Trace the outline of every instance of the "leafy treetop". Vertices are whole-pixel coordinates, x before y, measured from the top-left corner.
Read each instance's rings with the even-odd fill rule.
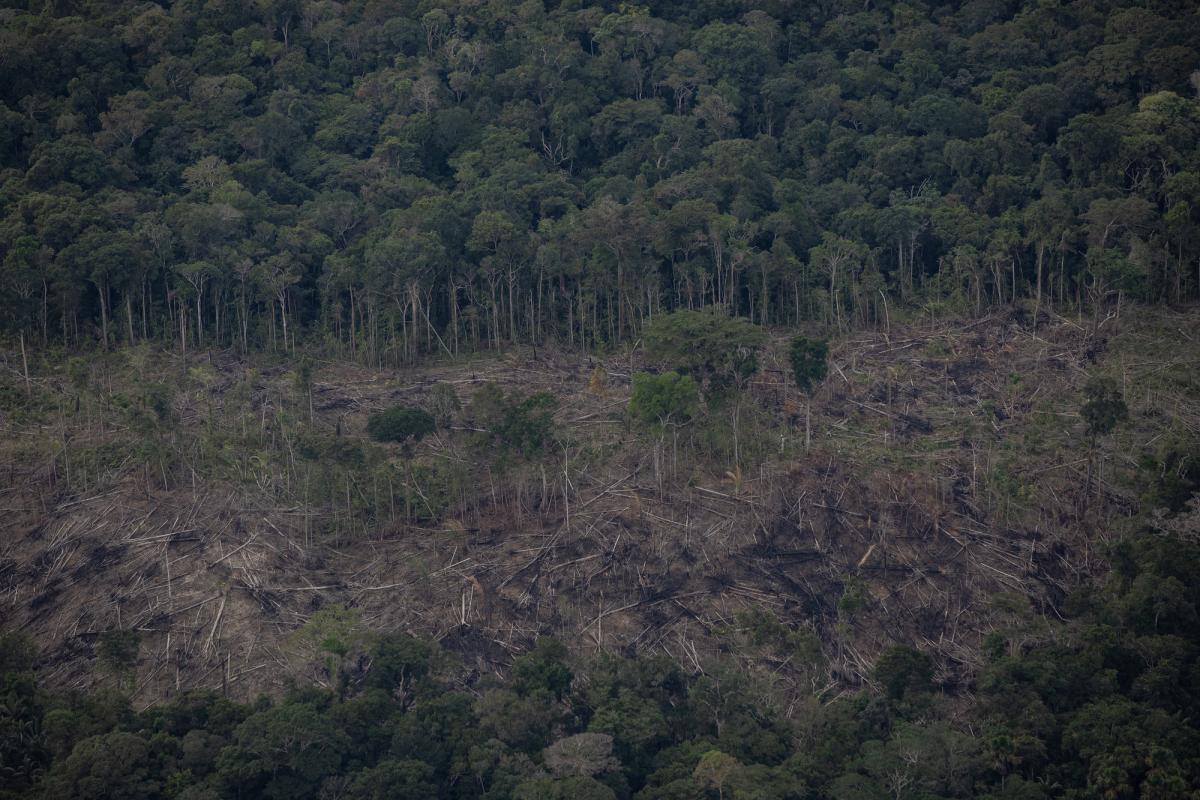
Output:
[[[633,378],[633,388],[629,406],[631,416],[643,424],[660,427],[685,422],[695,414],[699,402],[697,385],[690,376],[671,371],[660,374],[646,373],[636,373]]]
[[[1111,433],[1117,426],[1128,418],[1128,407],[1118,386],[1111,379],[1093,378],[1087,384],[1084,391],[1085,399],[1080,412],[1087,425],[1087,433],[1093,438]]]
[[[669,362],[713,388],[742,383],[757,371],[757,350],[765,341],[765,331],[743,318],[731,318],[716,311],[681,310],[657,317],[647,325],[644,334],[647,351],[651,356]]]
[[[377,441],[386,442],[417,442],[436,429],[435,419],[423,409],[398,406],[371,415],[368,420],[367,431],[370,436]]]
[[[797,335],[792,341],[789,350],[789,358],[796,384],[805,394],[810,393],[813,387],[823,381],[828,371],[828,345],[826,341]]]

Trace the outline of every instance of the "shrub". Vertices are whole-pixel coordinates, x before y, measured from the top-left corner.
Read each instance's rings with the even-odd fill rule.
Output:
[[[827,372],[828,346],[825,341],[799,336],[792,340],[789,351],[789,358],[795,382],[800,389],[807,394],[813,386],[824,380]]]
[[[888,696],[895,700],[901,700],[911,692],[929,691],[932,687],[933,664],[929,656],[912,648],[901,646],[893,646],[880,655],[875,667],[875,678],[884,688]]]
[[[446,427],[450,425],[461,406],[457,393],[452,385],[445,383],[438,383],[433,388],[427,403],[427,407],[439,426]]]
[[[668,424],[685,422],[694,416],[698,402],[698,387],[691,377],[671,371],[660,374],[638,373],[633,376],[633,389],[628,408],[631,416],[643,424],[654,426],[664,426]]]
[[[1095,378],[1087,383],[1084,390],[1085,400],[1080,412],[1087,425],[1087,434],[1093,438],[1109,434],[1121,423],[1128,419],[1128,409],[1119,387],[1111,379]]]
[[[475,423],[487,430],[487,435],[481,438],[481,443],[498,448],[501,452],[518,454],[525,457],[530,457],[540,454],[554,440],[555,430],[553,416],[558,401],[549,393],[541,392],[526,396],[517,393],[507,394],[496,384],[488,384],[481,388],[472,399],[471,413]]]
[[[382,442],[405,442],[410,440],[416,442],[436,429],[435,421],[429,413],[421,409],[397,406],[371,415],[368,420],[367,432],[374,440]]]

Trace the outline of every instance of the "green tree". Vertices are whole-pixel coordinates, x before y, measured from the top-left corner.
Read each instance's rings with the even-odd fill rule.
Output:
[[[1086,502],[1090,496],[1093,477],[1093,468],[1097,446],[1100,437],[1110,435],[1119,424],[1128,419],[1129,413],[1123,395],[1115,382],[1110,379],[1094,378],[1089,380],[1084,389],[1084,402],[1080,409],[1080,414],[1086,425],[1086,433],[1089,438],[1088,468],[1081,502]]]
[[[361,629],[361,611],[334,604],[318,610],[297,630],[292,634],[292,641],[299,649],[303,657],[310,660],[320,659],[330,682],[330,687],[344,694],[347,676],[341,667],[351,653],[363,645],[364,635]]]
[[[712,402],[732,396],[731,410],[734,444],[734,471],[740,470],[740,426],[741,394],[758,367],[757,352],[766,339],[763,330],[742,318],[730,318],[717,311],[700,311],[682,310],[657,317],[645,327],[644,336],[647,353],[653,357],[673,364],[705,388],[707,398]]]
[[[1112,433],[1118,425],[1128,419],[1128,408],[1119,387],[1110,379],[1094,378],[1089,380],[1084,389],[1084,402],[1079,412],[1086,425],[1086,432],[1093,442],[1099,437]]]
[[[537,692],[548,692],[560,701],[569,690],[574,676],[566,661],[568,652],[565,646],[558,640],[546,636],[538,639],[533,649],[515,660],[513,667],[513,679],[516,690],[523,695]]]
[[[331,719],[312,706],[304,703],[292,703],[252,715],[235,730],[232,744],[222,751],[218,759],[218,779],[232,791],[255,794],[273,800],[316,797],[322,780],[338,771],[351,744],[345,732],[337,728]]]
[[[529,458],[540,455],[553,440],[555,433],[553,414],[557,407],[557,399],[549,393],[539,392],[527,396],[517,393],[507,394],[495,384],[489,384],[478,390],[471,403],[471,413],[485,432],[482,438],[484,442],[497,445],[501,454],[509,453]]]
[[[741,765],[735,758],[717,750],[711,750],[703,755],[697,763],[693,773],[693,779],[702,787],[706,789],[711,788],[717,790],[718,800],[723,800],[725,788],[735,773],[740,769]]]
[[[382,442],[416,443],[436,429],[436,423],[433,417],[423,409],[400,406],[396,406],[384,411],[373,413],[368,417],[367,430],[372,439]]]
[[[796,385],[806,396],[805,435],[805,448],[811,447],[811,401],[813,387],[823,381],[828,371],[828,345],[826,341],[797,336],[792,341],[789,347],[789,360]]]
[[[525,781],[516,786],[512,796],[514,800],[616,800],[617,795],[611,788],[593,778],[584,776],[561,778],[536,778]]]
[[[642,424],[663,429],[686,422],[694,416],[698,408],[699,398],[697,385],[690,376],[671,371],[659,374],[640,372],[633,376],[633,389],[628,409],[631,416]]]
[[[699,404],[698,387],[693,379],[689,376],[670,371],[661,374],[647,373],[636,373],[633,377],[633,389],[628,407],[629,414],[635,420],[657,433],[655,449],[655,472],[661,482],[664,438],[669,430],[672,436],[672,473],[677,468],[679,427],[695,417]]]
[[[402,760],[386,760],[373,767],[354,774],[344,796],[348,800],[423,800],[438,795],[432,768],[422,761],[406,759]]]
[[[933,664],[927,655],[911,648],[902,646],[895,646],[885,651],[878,659],[874,672],[876,680],[882,684],[890,698],[897,701],[905,699],[910,693],[927,691],[932,688]]]
[[[160,769],[160,757],[155,748],[142,737],[129,732],[116,731],[83,739],[67,758],[56,763],[45,779],[42,796],[56,800],[88,800],[106,798],[117,800],[148,800],[161,796],[163,785]]]

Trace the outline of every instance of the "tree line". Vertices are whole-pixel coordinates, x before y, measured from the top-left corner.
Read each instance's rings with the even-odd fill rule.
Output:
[[[765,326],[819,320],[838,330],[887,324],[891,313],[974,313],[1025,298],[1041,309],[1102,312],[1130,298],[1178,304],[1200,293],[1199,18],[1189,3],[1092,0],[1031,4],[1007,0],[795,4],[768,0],[628,3],[279,0],[160,4],[87,0],[7,1],[0,10],[0,315],[4,329],[34,342],[75,346],[158,340],[182,348],[294,349],[300,341],[374,364],[521,342],[600,347],[630,340],[661,311],[715,306]]]

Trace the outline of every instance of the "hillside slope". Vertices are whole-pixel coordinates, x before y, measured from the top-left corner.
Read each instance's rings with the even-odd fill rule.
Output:
[[[672,438],[639,429],[625,416],[631,370],[648,367],[640,350],[601,360],[543,349],[402,370],[373,371],[337,363],[280,363],[139,349],[63,363],[55,354],[34,355],[27,389],[19,354],[8,353],[0,461],[8,465],[1,503],[3,614],[39,642],[49,686],[83,686],[107,679],[94,654],[109,630],[139,632],[135,700],[143,705],[178,689],[206,685],[243,697],[278,689],[290,676],[329,677],[292,634],[315,610],[337,604],[359,609],[365,629],[409,631],[436,638],[484,672],[502,669],[540,635],[556,635],[575,650],[664,651],[685,664],[727,651],[789,693],[806,694],[869,682],[873,660],[890,644],[905,643],[935,656],[939,682],[950,692],[971,678],[987,633],[1019,627],[1026,638],[1056,612],[1066,589],[1102,574],[1106,542],[1180,490],[1179,454],[1194,451],[1200,416],[1200,313],[1136,310],[1098,328],[1014,310],[977,320],[914,323],[835,342],[829,376],[812,400],[812,448],[805,450],[803,401],[782,372],[783,342],[772,342],[738,415],[738,467],[732,459],[730,409],[714,409]],[[505,454],[482,431],[481,386],[513,393],[550,392],[557,401],[552,442],[536,454]],[[1131,418],[1091,454],[1078,411],[1088,377],[1111,376],[1124,390]],[[368,413],[397,404],[422,405],[441,417],[439,431],[415,445],[375,445],[363,433]]]

